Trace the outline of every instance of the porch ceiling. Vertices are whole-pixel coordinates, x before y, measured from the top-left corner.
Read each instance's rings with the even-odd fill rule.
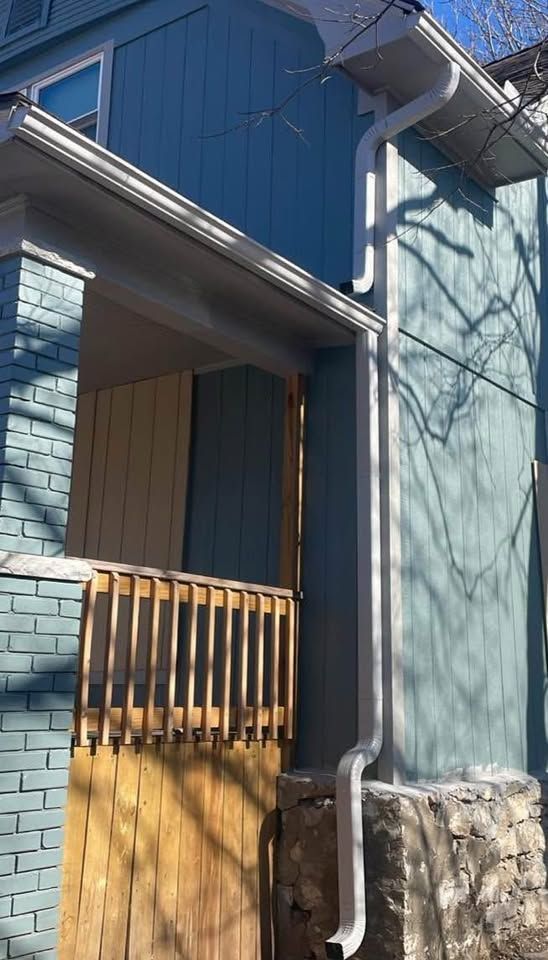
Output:
[[[165,325],[226,355],[257,364],[278,373],[309,367],[313,349],[350,342],[358,330],[370,329],[378,333],[384,324],[379,317],[249,238],[16,95],[0,98],[0,203],[23,195],[25,211],[19,233],[40,249],[68,258],[95,274],[89,288],[141,316]],[[14,224],[0,216],[0,243],[6,250]]]
[[[91,288],[86,291],[80,349],[79,392],[84,393],[186,370],[194,370],[226,362],[229,358],[226,354],[203,342],[165,326],[161,326],[102,296]]]

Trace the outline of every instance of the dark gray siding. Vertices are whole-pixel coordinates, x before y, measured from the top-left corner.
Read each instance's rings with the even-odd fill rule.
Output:
[[[343,752],[356,741],[356,527],[355,388],[354,349],[349,347],[318,351],[315,372],[307,384],[307,413],[303,550],[303,600],[300,644],[297,763],[301,766],[334,769]]]
[[[285,381],[252,367],[237,367],[199,375],[195,378],[190,483],[183,569],[201,574],[274,585],[279,585],[282,468],[285,395]]]

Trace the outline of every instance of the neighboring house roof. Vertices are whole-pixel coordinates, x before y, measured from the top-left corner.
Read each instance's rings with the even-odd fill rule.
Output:
[[[373,93],[379,90],[388,90],[399,104],[407,104],[433,87],[440,77],[440,70],[450,62],[460,69],[460,79],[455,95],[419,125],[428,137],[468,174],[492,187],[544,175],[548,168],[548,144],[545,125],[532,113],[516,110],[516,105],[495,79],[424,9],[416,9],[413,4],[388,6],[381,0],[360,0],[360,15],[369,17],[375,29],[348,29],[352,21],[325,17],[326,0],[306,0],[328,53],[362,88]]]
[[[525,103],[536,102],[548,95],[548,42],[543,42],[529,47],[486,65],[485,69],[502,87],[506,81],[510,81],[519,92]]]

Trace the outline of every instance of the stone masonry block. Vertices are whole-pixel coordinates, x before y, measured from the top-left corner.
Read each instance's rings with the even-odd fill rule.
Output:
[[[546,837],[541,825],[542,809],[538,782],[522,775],[502,775],[477,782],[455,782],[398,787],[372,783],[364,784],[362,794],[369,924],[365,940],[355,957],[379,960],[422,960],[425,956],[455,960],[487,960],[490,944],[505,942],[530,928],[536,932],[548,924]],[[336,821],[333,785],[320,778],[287,775],[279,779],[280,828],[276,866],[279,950],[285,960],[300,960],[305,957],[325,958],[325,939],[336,929],[338,913],[336,854]]]

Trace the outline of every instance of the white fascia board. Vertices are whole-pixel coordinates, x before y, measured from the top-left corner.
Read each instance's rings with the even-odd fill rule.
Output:
[[[59,165],[77,173],[141,210],[214,251],[348,330],[370,330],[379,335],[386,323],[371,310],[348,297],[252,239],[191,201],[89,139],[23,98],[14,95],[10,103],[7,95],[0,99],[0,143],[9,140],[19,141],[56,161]]]

